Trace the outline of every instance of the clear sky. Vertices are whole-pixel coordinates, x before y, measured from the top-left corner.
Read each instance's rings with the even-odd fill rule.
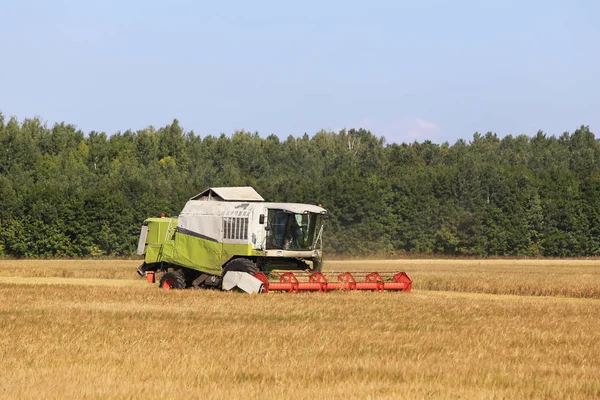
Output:
[[[94,130],[110,133],[166,125],[176,117],[184,128],[201,135],[231,133],[240,129],[281,136],[313,134],[319,130],[364,127],[392,142],[433,141],[454,143],[458,138],[471,139],[474,131],[533,135],[540,129],[554,136],[586,124],[600,137],[600,2],[591,0],[389,1],[210,1],[82,1],[0,1],[0,112],[21,119],[38,116],[49,123],[66,121],[87,132]]]

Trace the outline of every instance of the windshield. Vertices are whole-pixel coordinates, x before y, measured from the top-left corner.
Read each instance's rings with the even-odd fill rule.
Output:
[[[321,215],[311,213],[301,214],[295,214],[288,211],[277,209],[269,209],[268,213],[267,230],[267,239],[266,244],[268,249],[301,250],[313,250],[315,238],[321,226]]]

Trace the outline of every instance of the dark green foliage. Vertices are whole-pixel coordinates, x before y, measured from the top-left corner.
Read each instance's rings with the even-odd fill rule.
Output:
[[[0,112],[0,255],[19,257],[67,257],[133,254],[142,221],[149,216],[177,215],[189,197],[210,186],[252,186],[269,201],[320,203],[330,211],[326,231],[326,252],[350,255],[435,254],[474,256],[600,256],[600,142],[586,126],[556,138],[539,131],[533,138],[523,135],[499,139],[494,133],[475,134],[470,142],[434,144],[430,141],[385,145],[384,140],[364,130],[320,131],[313,136],[289,137],[283,141],[274,135],[262,139],[259,134],[242,131],[227,135],[201,137],[183,130],[177,120],[159,129],[152,128],[113,134],[90,132],[87,136],[72,125],[61,123],[49,128],[36,118],[19,122],[14,118],[6,119]]]

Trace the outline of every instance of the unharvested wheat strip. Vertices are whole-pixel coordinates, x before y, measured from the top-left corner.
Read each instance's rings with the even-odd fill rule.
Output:
[[[46,277],[33,277],[29,278],[23,277],[0,277],[0,284],[32,285],[73,285],[96,286],[123,287],[136,287],[134,286],[150,287],[145,281],[139,280],[98,279],[72,278]]]
[[[42,268],[52,269],[93,268],[103,268],[107,267],[114,268],[136,268],[141,262],[141,260],[125,260],[117,259],[95,260],[76,259],[72,260],[56,259],[49,260],[37,259],[24,259],[22,260],[0,260],[0,268],[6,268],[10,269],[15,268]]]
[[[479,299],[484,300],[515,301],[515,300],[559,302],[567,302],[596,303],[600,306],[600,299],[594,298],[569,297],[559,296],[552,296],[546,295],[540,296],[505,294],[497,294],[468,292],[446,291],[418,290],[413,290],[413,295],[422,296],[448,297],[453,298]]]
[[[144,280],[135,281],[131,280],[103,279],[94,279],[43,277],[26,278],[18,277],[0,277],[0,284],[29,285],[66,285],[89,286],[120,287],[143,287],[151,289],[157,289],[153,286],[149,286]],[[600,299],[576,298],[556,296],[530,296],[499,294],[480,293],[445,291],[414,290],[411,296],[422,297],[438,297],[463,298],[504,301],[518,299],[531,301],[574,302],[588,303],[591,302],[600,302]],[[269,295],[277,296],[279,294],[273,293]]]

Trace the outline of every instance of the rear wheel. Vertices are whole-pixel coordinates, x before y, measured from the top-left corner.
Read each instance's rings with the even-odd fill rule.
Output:
[[[184,289],[186,286],[184,277],[182,273],[174,271],[175,272],[168,272],[164,274],[161,278],[159,287],[166,290],[177,289]]]
[[[226,272],[231,271],[236,271],[245,272],[253,275],[259,271],[259,269],[255,262],[249,259],[243,258],[237,258],[228,262],[223,269],[222,276],[224,276]]]

